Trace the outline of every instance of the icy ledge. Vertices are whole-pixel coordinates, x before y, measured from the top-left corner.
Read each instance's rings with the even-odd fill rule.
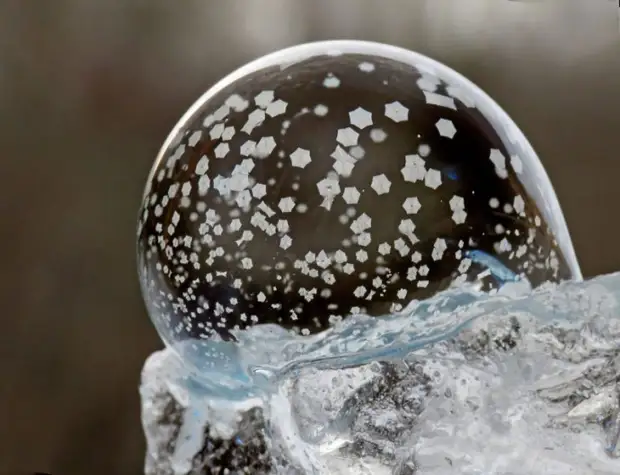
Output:
[[[585,281],[545,287],[526,297],[491,296],[457,312],[460,320],[469,322],[458,334],[391,357],[355,365],[328,366],[308,364],[280,376],[269,395],[242,398],[233,403],[202,395],[170,349],[156,352],[145,363],[141,382],[142,420],[147,442],[146,475],[258,474],[297,474],[494,475],[620,474],[620,389],[617,384],[620,377],[620,273]],[[436,316],[445,321],[449,313]],[[473,318],[463,320],[469,310]]]

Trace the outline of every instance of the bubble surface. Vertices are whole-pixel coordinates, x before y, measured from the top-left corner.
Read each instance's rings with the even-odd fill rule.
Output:
[[[271,323],[303,335],[319,332],[353,313],[380,315],[403,310],[413,299],[423,299],[449,286],[473,281],[490,290],[512,277],[526,279],[531,285],[582,277],[564,219],[551,184],[538,158],[519,128],[491,98],[454,70],[417,53],[395,47],[359,41],[331,41],[296,46],[265,56],[240,68],[212,87],[192,106],[170,134],[154,164],[146,185],[138,227],[139,274],[148,311],[164,342],[218,337],[235,340],[235,332],[254,325]]]

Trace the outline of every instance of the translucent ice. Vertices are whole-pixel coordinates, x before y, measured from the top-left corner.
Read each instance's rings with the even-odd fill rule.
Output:
[[[391,46],[355,41],[332,41],[298,46],[269,55],[238,69],[204,94],[179,122],[164,145],[149,175],[141,211],[138,238],[140,274],[146,304],[155,326],[166,343],[212,338],[236,339],[238,331],[256,324],[274,324],[298,334],[315,334],[353,313],[380,315],[402,310],[411,300],[425,298],[452,285],[469,282],[488,290],[513,280],[525,280],[533,285],[581,276],[564,220],[549,180],[530,144],[507,114],[479,88],[448,67],[416,53]]]
[[[614,475],[620,472],[618,437],[620,432],[619,381],[620,375],[620,273],[580,283],[546,284],[532,293],[510,285],[492,297],[476,290],[443,292],[412,309],[410,314],[382,318],[352,317],[321,334],[304,338],[256,326],[246,332],[248,351],[227,355],[236,370],[224,381],[217,372],[205,375],[213,382],[209,389],[197,383],[170,349],[154,354],[145,366],[142,385],[143,419],[148,442],[147,473],[160,475],[172,473],[334,474],[465,475],[509,474],[514,475]],[[233,379],[255,386],[254,394],[230,400],[227,396]],[[281,355],[268,361],[261,361],[261,355]],[[213,341],[214,354],[222,349]],[[429,318],[415,319],[416,313]]]

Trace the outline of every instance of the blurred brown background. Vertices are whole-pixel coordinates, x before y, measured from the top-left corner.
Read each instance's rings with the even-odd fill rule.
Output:
[[[445,62],[469,76],[498,100],[524,129],[545,163],[562,203],[584,272],[588,276],[620,269],[619,161],[620,139],[620,34],[615,3],[604,0],[549,0],[536,3],[501,0],[287,0],[167,1],[57,0],[48,2],[0,0],[0,207],[2,211],[0,293],[4,314],[0,346],[0,472],[18,469],[48,471],[58,475],[140,474],[144,448],[139,420],[138,381],[142,362],[160,344],[144,311],[135,273],[134,242],[137,209],[150,163],[171,127],[193,100],[220,77],[250,59],[280,47],[314,39],[349,38],[378,40],[412,48]]]

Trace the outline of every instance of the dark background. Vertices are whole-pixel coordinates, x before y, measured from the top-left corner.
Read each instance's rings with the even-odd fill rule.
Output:
[[[88,0],[20,1],[0,0],[0,246],[1,251],[0,294],[4,314],[0,342],[0,470],[39,470],[61,475],[140,474],[145,450],[139,420],[138,380],[144,358],[160,345],[143,308],[135,270],[134,241],[137,210],[149,167],[166,135],[185,109],[212,83],[249,59],[283,46],[316,39],[347,38],[379,40],[415,49],[450,64],[486,89],[522,127],[546,165],[563,206],[585,276],[620,270],[620,220],[617,212],[620,201],[620,35],[615,3],[604,0],[571,0],[522,3],[505,0],[264,0],[256,3],[242,0],[184,2]]]

